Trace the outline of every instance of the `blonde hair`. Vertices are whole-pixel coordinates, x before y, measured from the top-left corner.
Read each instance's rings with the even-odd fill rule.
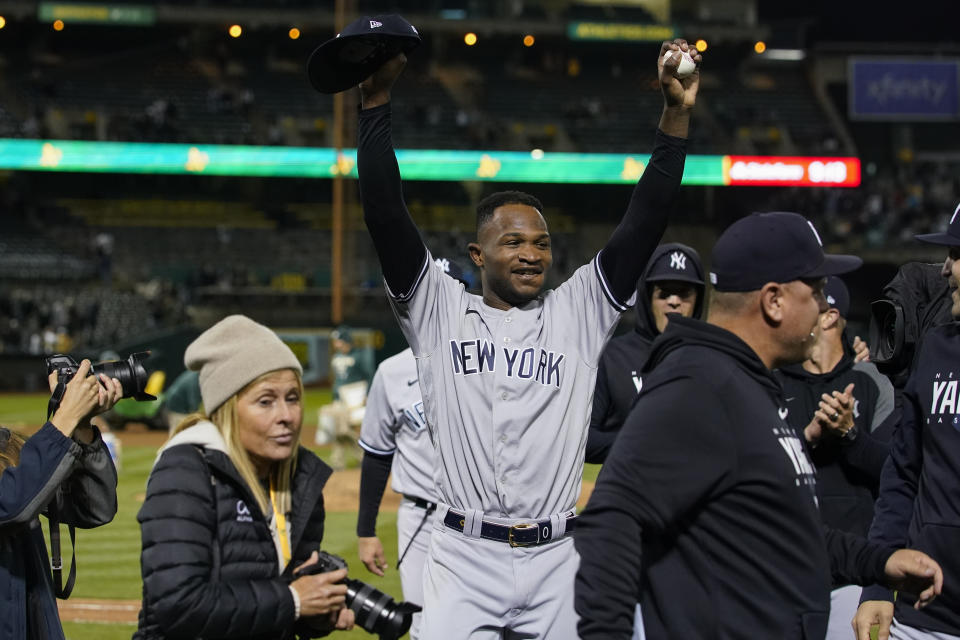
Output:
[[[21,435],[17,433],[4,428],[0,428],[3,432],[7,433],[5,446],[0,447],[0,473],[8,468],[18,466],[20,459],[20,453],[25,440]],[[4,437],[1,433],[0,437]]]
[[[271,512],[270,499],[258,477],[252,460],[248,452],[241,443],[239,424],[237,413],[238,397],[245,391],[277,372],[271,371],[261,375],[237,392],[208,416],[202,412],[197,412],[186,417],[173,431],[173,435],[204,420],[209,420],[218,428],[226,444],[227,455],[250,490],[265,515]],[[302,419],[301,412],[301,425],[298,425],[296,446],[290,458],[272,465],[269,474],[270,484],[273,488],[277,504],[273,505],[279,513],[289,513],[292,506],[291,484],[297,463],[297,458]],[[303,395],[303,384],[299,372],[289,369],[295,373],[301,400]]]

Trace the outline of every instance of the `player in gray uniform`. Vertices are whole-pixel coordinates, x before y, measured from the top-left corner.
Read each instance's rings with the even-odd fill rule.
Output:
[[[386,484],[386,476],[392,475],[391,488],[404,496],[397,514],[398,546],[398,563],[404,600],[418,604],[423,603],[423,567],[429,545],[431,526],[427,521],[437,508],[432,476],[434,464],[433,448],[426,426],[415,358],[411,350],[407,349],[383,361],[376,371],[369,395],[359,443],[365,453],[361,471],[360,508],[357,528],[359,557],[368,570],[383,577],[387,565],[382,544],[376,534],[376,512]],[[414,614],[410,632],[411,639],[417,640],[421,614]],[[370,493],[375,497],[375,505],[369,505]]]
[[[397,515],[398,545],[397,568],[400,573],[404,600],[418,604],[423,604],[423,567],[429,545],[432,523],[427,522],[438,506],[433,478],[435,455],[426,425],[416,363],[410,348],[382,361],[376,371],[368,396],[359,444],[364,451],[361,473],[357,531],[359,557],[367,569],[382,577],[388,566],[381,541],[376,534],[376,517],[388,478],[392,474],[392,489],[403,496]],[[453,261],[439,258],[435,261],[448,276],[467,285],[462,269]],[[412,640],[418,640],[421,616],[414,613],[409,633]]]
[[[682,40],[663,44],[657,60],[665,103],[651,159],[632,196],[624,218],[600,253],[553,291],[544,289],[546,274],[552,262],[549,234],[538,199],[518,191],[493,194],[478,205],[477,242],[469,244],[470,257],[481,272],[482,296],[471,295],[434,265],[405,207],[390,131],[390,91],[406,60],[399,54],[361,84],[362,107],[358,129],[358,167],[365,220],[379,257],[392,306],[417,361],[426,421],[438,458],[434,477],[439,502],[424,575],[422,639],[471,638],[577,638],[572,585],[579,561],[569,533],[575,525],[574,507],[580,491],[587,428],[599,356],[620,315],[632,301],[638,276],[661,237],[681,179],[689,119],[698,88],[699,71],[681,81],[674,76],[681,48],[701,57]]]

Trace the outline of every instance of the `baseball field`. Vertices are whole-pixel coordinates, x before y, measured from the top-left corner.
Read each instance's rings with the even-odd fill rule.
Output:
[[[122,444],[118,489],[118,511],[114,521],[100,529],[77,531],[77,581],[73,594],[68,601],[61,601],[61,617],[68,640],[106,640],[129,639],[135,629],[141,594],[139,559],[140,533],[136,517],[144,496],[147,479],[158,449],[166,439],[166,432],[148,431],[138,425],[129,425],[127,429],[115,433]],[[359,464],[357,458],[351,458],[344,470],[335,472],[324,490],[326,517],[324,549],[346,559],[351,567],[350,575],[398,598],[401,593],[399,576],[393,568],[397,558],[395,516],[399,497],[388,488],[378,521],[378,532],[385,548],[391,568],[382,579],[372,574],[360,564],[356,554],[356,510],[359,485]],[[0,424],[28,435],[42,424],[48,398],[47,394],[1,394],[0,399]],[[308,390],[305,399],[303,442],[324,459],[328,459],[330,447],[312,447],[319,407],[330,401],[330,390]],[[599,469],[598,465],[586,465],[584,490],[580,503],[582,507]],[[372,638],[363,629],[356,629],[348,635],[341,633],[337,637]],[[64,563],[69,563],[69,549],[64,548]]]

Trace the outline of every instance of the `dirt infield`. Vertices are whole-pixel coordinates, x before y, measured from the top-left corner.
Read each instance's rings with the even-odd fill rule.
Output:
[[[72,599],[71,599],[67,601],[58,600],[59,611],[61,620],[69,622],[118,624],[116,623],[136,623],[141,604],[139,600]]]

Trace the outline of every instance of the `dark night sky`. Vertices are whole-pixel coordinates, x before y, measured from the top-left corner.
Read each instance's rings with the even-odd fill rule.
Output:
[[[954,0],[922,0],[918,2],[866,2],[859,0],[808,1],[798,0],[758,0],[759,22],[771,25],[779,32],[788,33],[790,25],[806,24],[805,41],[797,44],[811,45],[822,41],[924,42],[960,45],[960,30],[955,16],[960,12],[960,4]]]

